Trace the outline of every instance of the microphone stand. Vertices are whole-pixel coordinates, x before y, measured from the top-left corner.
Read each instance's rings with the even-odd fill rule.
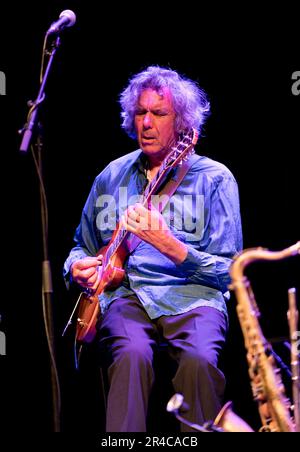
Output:
[[[32,140],[33,133],[35,133],[35,142],[31,147],[35,165],[39,179],[41,214],[43,261],[42,259],[42,292],[43,312],[46,334],[50,357],[53,412],[53,427],[55,432],[60,432],[60,411],[61,407],[60,388],[58,375],[55,358],[54,345],[54,334],[52,310],[53,286],[52,287],[51,267],[48,250],[48,210],[42,167],[42,152],[43,144],[41,124],[37,122],[39,107],[45,98],[45,87],[53,60],[55,54],[60,44],[60,38],[57,36],[50,51],[46,50],[45,47],[48,34],[46,34],[44,43],[43,56],[43,62],[45,53],[49,58],[45,72],[41,77],[39,93],[35,101],[29,101],[28,105],[30,109],[27,117],[27,121],[23,128],[19,133],[23,135],[20,150],[22,152],[27,152]],[[37,151],[37,158],[34,151],[34,146]]]

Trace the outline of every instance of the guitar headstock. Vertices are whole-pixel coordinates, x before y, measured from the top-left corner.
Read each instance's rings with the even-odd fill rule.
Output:
[[[172,147],[170,153],[166,158],[165,163],[165,167],[171,168],[177,166],[181,164],[189,158],[194,152],[194,146],[196,145],[198,138],[198,131],[193,128],[181,134],[176,146]]]

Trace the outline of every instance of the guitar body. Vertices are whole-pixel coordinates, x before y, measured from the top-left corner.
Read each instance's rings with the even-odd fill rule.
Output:
[[[95,294],[89,295],[84,292],[81,293],[77,319],[76,338],[77,342],[83,342],[88,343],[92,342],[96,334],[96,324],[98,319],[101,315],[98,296],[106,289],[114,289],[121,285],[125,275],[125,271],[122,267],[128,252],[124,244],[121,244],[111,258],[107,259],[106,253],[114,239],[118,229],[114,233],[112,238],[108,245],[102,248],[97,254],[98,255],[103,254],[103,259],[102,272],[100,276],[100,282]]]

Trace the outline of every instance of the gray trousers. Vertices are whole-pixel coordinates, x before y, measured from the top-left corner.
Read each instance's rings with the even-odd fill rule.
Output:
[[[102,357],[104,356],[107,367],[109,387],[107,402],[106,432],[145,432],[149,397],[155,377],[153,367],[153,351],[157,342],[161,338],[168,343],[168,348],[170,355],[178,364],[176,373],[172,381],[175,392],[183,394],[185,402],[189,405],[189,409],[183,416],[191,422],[201,424],[215,418],[221,407],[225,386],[225,379],[223,374],[218,368],[218,358],[224,344],[227,327],[227,322],[224,314],[211,307],[198,307],[186,313],[170,316],[162,316],[156,320],[151,320],[136,296],[114,300],[104,315],[99,328],[100,346]],[[181,431],[194,431],[182,424]]]

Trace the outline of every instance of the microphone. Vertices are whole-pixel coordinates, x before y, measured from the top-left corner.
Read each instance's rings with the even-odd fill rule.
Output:
[[[48,35],[54,33],[58,33],[62,30],[67,27],[70,27],[74,25],[76,21],[76,17],[75,13],[71,10],[65,10],[61,12],[59,19],[55,22],[53,22],[47,32]]]

